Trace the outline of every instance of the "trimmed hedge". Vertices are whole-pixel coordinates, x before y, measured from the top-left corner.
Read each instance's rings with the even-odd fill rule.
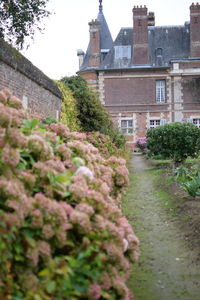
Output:
[[[172,123],[163,125],[153,129],[149,129],[147,133],[147,147],[151,155],[162,155],[163,158],[170,158],[176,162],[180,162],[184,161],[188,157],[195,157],[199,154],[200,148],[200,129],[194,125],[190,123],[181,123],[175,122],[177,123]]]

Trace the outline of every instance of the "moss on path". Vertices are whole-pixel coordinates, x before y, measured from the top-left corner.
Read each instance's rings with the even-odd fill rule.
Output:
[[[123,202],[123,210],[132,225],[135,232],[140,240],[141,256],[139,262],[134,267],[132,277],[130,278],[129,285],[134,292],[135,296],[135,300],[200,300],[200,266],[195,262],[193,251],[187,247],[184,235],[177,223],[177,218],[175,215],[173,207],[173,200],[170,195],[165,192],[162,187],[158,188],[157,182],[161,179],[162,173],[153,171],[142,156],[138,155],[134,155],[131,161],[130,170],[130,177],[131,183],[126,196]]]

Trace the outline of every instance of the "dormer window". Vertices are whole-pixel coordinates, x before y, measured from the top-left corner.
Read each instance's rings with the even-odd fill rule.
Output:
[[[156,63],[158,66],[162,66],[164,62],[163,61],[163,49],[160,47],[156,49]]]
[[[163,54],[163,49],[161,48],[157,48],[156,51],[156,55],[158,56],[162,56]]]

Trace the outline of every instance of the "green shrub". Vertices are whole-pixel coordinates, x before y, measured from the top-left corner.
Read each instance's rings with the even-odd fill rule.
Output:
[[[14,97],[7,91],[2,91],[0,95],[0,248],[0,299],[27,300],[47,300],[56,299],[60,300],[97,299],[131,299],[129,290],[126,285],[126,281],[130,273],[132,263],[138,258],[138,240],[127,220],[122,215],[120,208],[120,201],[124,188],[128,183],[128,172],[123,159],[105,155],[87,141],[87,137],[85,133],[70,132],[64,124],[42,124],[37,120],[32,120],[22,108],[21,101]]]
[[[101,133],[109,136],[114,144],[118,147],[125,148],[125,138],[114,125],[106,109],[102,105],[99,100],[98,94],[94,92],[87,86],[87,82],[83,78],[79,76],[73,76],[71,77],[65,77],[61,79],[61,83],[62,82],[69,88],[70,88],[76,101],[77,105],[78,117],[82,131],[87,132],[92,132],[97,131]]]
[[[61,109],[60,122],[68,126],[71,131],[78,131],[80,130],[80,126],[78,118],[78,114],[76,100],[73,96],[72,92],[64,83],[60,81],[56,81],[56,83],[61,92],[62,92],[63,98]]]
[[[171,159],[175,162],[180,162],[184,161],[188,157],[196,157],[198,154],[200,149],[199,146],[200,133],[200,129],[194,125],[190,123],[170,123],[172,124],[167,124],[153,129],[149,129],[147,133],[147,147],[149,151],[150,155],[162,155],[162,157]]]

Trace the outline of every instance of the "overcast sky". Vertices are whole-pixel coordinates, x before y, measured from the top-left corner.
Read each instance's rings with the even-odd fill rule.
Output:
[[[89,31],[88,22],[97,17],[99,4],[99,0],[50,0],[48,7],[53,13],[49,18],[45,20],[45,30],[43,34],[37,33],[34,38],[34,42],[31,41],[29,49],[22,52],[30,61],[52,79],[59,79],[64,76],[70,76],[76,73],[78,69],[78,58],[76,53],[77,49],[82,49],[86,51],[89,40]],[[110,0],[103,0],[103,11],[112,35],[113,39],[115,39],[121,27],[132,27],[132,9],[134,5],[146,5],[149,11],[155,12],[156,26],[167,25],[183,25],[185,21],[189,21],[189,8],[193,1],[191,0]]]

